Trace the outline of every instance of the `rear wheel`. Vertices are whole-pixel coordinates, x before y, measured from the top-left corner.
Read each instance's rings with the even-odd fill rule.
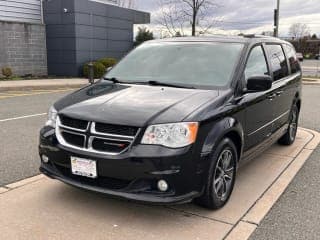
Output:
[[[290,115],[290,119],[288,128],[285,134],[280,138],[278,142],[283,145],[291,145],[295,140],[298,127],[299,111],[299,110],[296,104],[292,108]]]
[[[220,143],[213,154],[205,188],[205,191],[201,197],[195,199],[195,202],[200,205],[210,209],[218,209],[224,206],[228,200],[232,192],[234,185],[236,173],[236,168],[238,157],[236,148],[233,142],[228,138],[224,138]]]

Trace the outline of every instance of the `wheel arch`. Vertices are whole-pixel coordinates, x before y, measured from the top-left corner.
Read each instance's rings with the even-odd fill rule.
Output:
[[[294,100],[293,105],[296,104],[298,108],[299,112],[301,109],[301,98],[299,93],[298,91],[295,95],[295,96]]]
[[[242,154],[244,142],[244,136],[243,129],[241,123],[234,118],[232,117],[228,117],[214,123],[206,138],[202,148],[202,154],[208,154],[212,153],[218,144],[222,139],[226,137],[231,139],[235,145],[237,149],[238,158],[238,162],[240,159]]]
[[[298,108],[298,109],[300,113],[301,107],[301,99],[297,99],[296,104]]]
[[[237,131],[233,130],[232,130],[228,132],[227,132],[224,137],[226,137],[232,140],[236,147],[237,151],[238,161],[239,161],[242,154],[242,152],[243,140],[242,140],[240,135]]]

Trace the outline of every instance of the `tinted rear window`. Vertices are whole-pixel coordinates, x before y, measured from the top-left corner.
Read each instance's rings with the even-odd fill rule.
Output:
[[[285,56],[283,51],[281,45],[271,44],[270,45],[266,45],[266,48],[269,54],[271,63],[271,69],[273,73],[274,79],[274,81],[276,81],[287,76],[288,76],[288,68]]]
[[[283,45],[287,58],[288,58],[291,70],[291,73],[295,73],[300,71],[300,65],[295,51],[294,48],[286,44]]]

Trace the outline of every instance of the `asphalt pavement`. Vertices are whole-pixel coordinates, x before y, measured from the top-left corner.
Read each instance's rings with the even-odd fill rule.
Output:
[[[44,124],[46,120],[46,113],[51,104],[59,98],[71,91],[66,91],[38,94],[40,93],[35,90],[34,95],[26,96],[16,93],[15,98],[11,95],[2,93],[0,96],[0,152],[0,186],[39,174],[39,157],[37,153],[38,139],[39,130]],[[30,91],[26,92],[30,94]]]
[[[319,239],[320,233],[320,176],[319,172],[320,168],[320,146],[318,146],[286,190],[256,230],[251,236],[250,240],[279,240],[294,239],[312,240]],[[315,86],[303,85],[303,97],[302,110],[300,118],[300,126],[320,132],[320,86]]]

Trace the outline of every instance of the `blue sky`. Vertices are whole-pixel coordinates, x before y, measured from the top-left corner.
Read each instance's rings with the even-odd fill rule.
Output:
[[[218,20],[215,25],[212,31],[214,33],[237,33],[241,32],[250,33],[260,33],[263,31],[273,31],[273,10],[276,6],[276,0],[215,0],[220,6],[212,12],[211,17]],[[281,0],[280,13],[280,34],[283,36],[288,36],[288,30],[292,23],[306,23],[310,29],[311,33],[316,33],[320,36],[320,0]],[[152,24],[148,27],[156,29],[156,21],[159,10],[159,0],[136,0],[136,8],[140,10],[151,12]]]

